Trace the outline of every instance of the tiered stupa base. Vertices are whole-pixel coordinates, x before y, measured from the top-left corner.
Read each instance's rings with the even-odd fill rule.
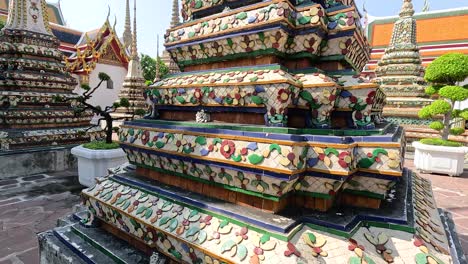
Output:
[[[137,175],[133,170],[101,179],[97,186],[84,191],[83,195],[84,201],[91,213],[86,216],[77,213],[74,217],[83,221],[70,220],[66,225],[40,235],[42,263],[141,263],[156,250],[160,255],[159,263],[167,263],[171,260],[176,263],[269,263],[360,263],[363,259],[368,263],[384,263],[392,257],[395,263],[422,263],[430,257],[441,263],[462,260],[463,255],[451,221],[447,215],[439,212],[435,205],[430,183],[406,170],[397,185],[391,189],[392,198],[383,201],[379,211],[346,206],[340,206],[330,211],[322,213],[305,209],[289,208],[278,214],[272,214],[206,197],[183,189],[168,186],[156,181]],[[117,195],[128,191],[128,195]]]

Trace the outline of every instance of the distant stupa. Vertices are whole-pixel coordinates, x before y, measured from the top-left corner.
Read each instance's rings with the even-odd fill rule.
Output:
[[[74,145],[87,142],[97,134],[97,130],[90,130],[85,133],[90,124],[92,113],[87,112],[76,115],[70,103],[64,103],[56,100],[58,95],[68,98],[75,96],[72,92],[78,83],[66,70],[62,61],[64,55],[58,49],[60,42],[52,33],[49,25],[45,0],[10,0],[8,19],[4,28],[0,33],[0,147],[2,151],[30,149],[64,145]]]
[[[164,63],[168,66],[170,75],[171,74],[178,73],[180,72],[180,70],[177,64],[171,57],[168,51],[164,49],[161,59]],[[173,0],[172,15],[171,21],[170,28],[173,28],[179,25],[180,23],[179,0]]]
[[[129,100],[130,106],[129,108],[118,108],[116,115],[122,115],[122,114],[130,116],[134,114],[135,110],[147,108],[143,94],[146,86],[142,71],[139,57],[138,53],[137,42],[137,33],[136,10],[136,0],[134,2],[133,34],[132,36],[131,55],[131,59],[129,63],[127,76],[125,77],[122,89],[121,89],[119,94],[119,98],[125,98]]]
[[[427,120],[421,120],[418,116],[418,110],[432,102],[425,93],[424,69],[416,40],[416,21],[413,17],[415,12],[411,0],[404,0],[399,19],[395,23],[390,44],[378,65],[376,72],[377,77],[374,81],[380,85],[387,97],[387,102],[383,112],[384,117],[388,120],[398,123],[406,128],[419,127],[424,127],[428,124]]]

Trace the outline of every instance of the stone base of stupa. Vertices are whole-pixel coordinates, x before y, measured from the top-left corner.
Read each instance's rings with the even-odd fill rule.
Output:
[[[272,214],[228,203],[169,186],[137,176],[133,169],[103,178],[97,186],[84,191],[85,204],[92,213],[81,212],[59,222],[59,227],[39,235],[41,255],[41,263],[149,263],[149,256],[155,252],[159,255],[159,263],[361,263],[385,263],[391,257],[395,263],[422,263],[430,257],[440,263],[466,263],[451,217],[436,207],[430,182],[407,170],[401,178],[400,184],[395,186],[387,200],[383,201],[380,210],[365,209],[339,205],[334,209],[324,213],[305,209]],[[149,218],[146,211],[136,210],[128,213],[130,208],[104,189],[129,188],[137,200],[157,201]],[[173,223],[187,219],[187,228],[170,229]],[[96,195],[96,190],[104,190]]]
[[[63,129],[35,130],[6,130],[4,134],[0,136],[0,179],[10,177],[29,175],[48,172],[59,171],[75,168],[77,164],[75,157],[71,153],[71,149],[75,146],[89,142],[103,137],[103,131],[99,128],[92,128],[87,131],[83,128],[65,128]]]
[[[76,168],[77,164],[76,158],[71,153],[71,148],[76,145],[71,146],[61,147],[46,147],[38,149],[28,150],[0,151],[0,179],[29,175],[55,171],[62,171],[74,168]]]

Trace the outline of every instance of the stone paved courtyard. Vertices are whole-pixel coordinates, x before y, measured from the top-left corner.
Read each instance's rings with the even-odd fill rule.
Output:
[[[57,219],[68,214],[73,210],[73,206],[79,202],[79,197],[78,195],[82,188],[78,182],[76,171],[67,171],[48,174],[42,174],[20,178],[15,180],[11,179],[0,180],[0,264],[14,263],[19,264],[23,263],[28,264],[32,264],[39,263],[39,254],[36,233],[44,231],[52,228],[56,225]]]
[[[71,213],[75,204],[79,203],[79,193],[82,189],[77,180],[76,171],[67,171],[29,176],[18,179],[6,179],[0,181],[0,264],[34,264],[39,263],[39,254],[36,233],[44,231],[55,227],[58,218]],[[448,210],[452,213],[464,251],[468,253],[468,170],[462,177],[456,178],[440,175],[421,174],[422,176],[431,180],[432,182],[438,206]],[[410,168],[414,165],[412,160],[406,160],[406,166]]]

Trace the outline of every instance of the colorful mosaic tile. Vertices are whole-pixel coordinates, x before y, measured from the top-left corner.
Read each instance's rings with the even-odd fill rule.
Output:
[[[99,180],[98,185],[84,191],[83,196],[85,204],[92,214],[86,222],[90,224],[96,217],[131,235],[149,246],[156,246],[160,251],[176,260],[192,263],[265,263],[314,263],[318,261],[325,263],[378,263],[401,263],[409,257],[419,263],[431,263],[432,259],[439,263],[450,263],[450,257],[439,251],[430,252],[425,241],[419,237],[413,238],[413,234],[400,231],[375,227],[361,227],[349,239],[334,235],[302,225],[292,233],[280,235],[254,225],[239,221],[169,199],[159,194],[151,193],[143,189],[139,190],[115,180],[111,177]],[[420,262],[425,258],[427,262]],[[414,186],[415,190],[420,187]]]

